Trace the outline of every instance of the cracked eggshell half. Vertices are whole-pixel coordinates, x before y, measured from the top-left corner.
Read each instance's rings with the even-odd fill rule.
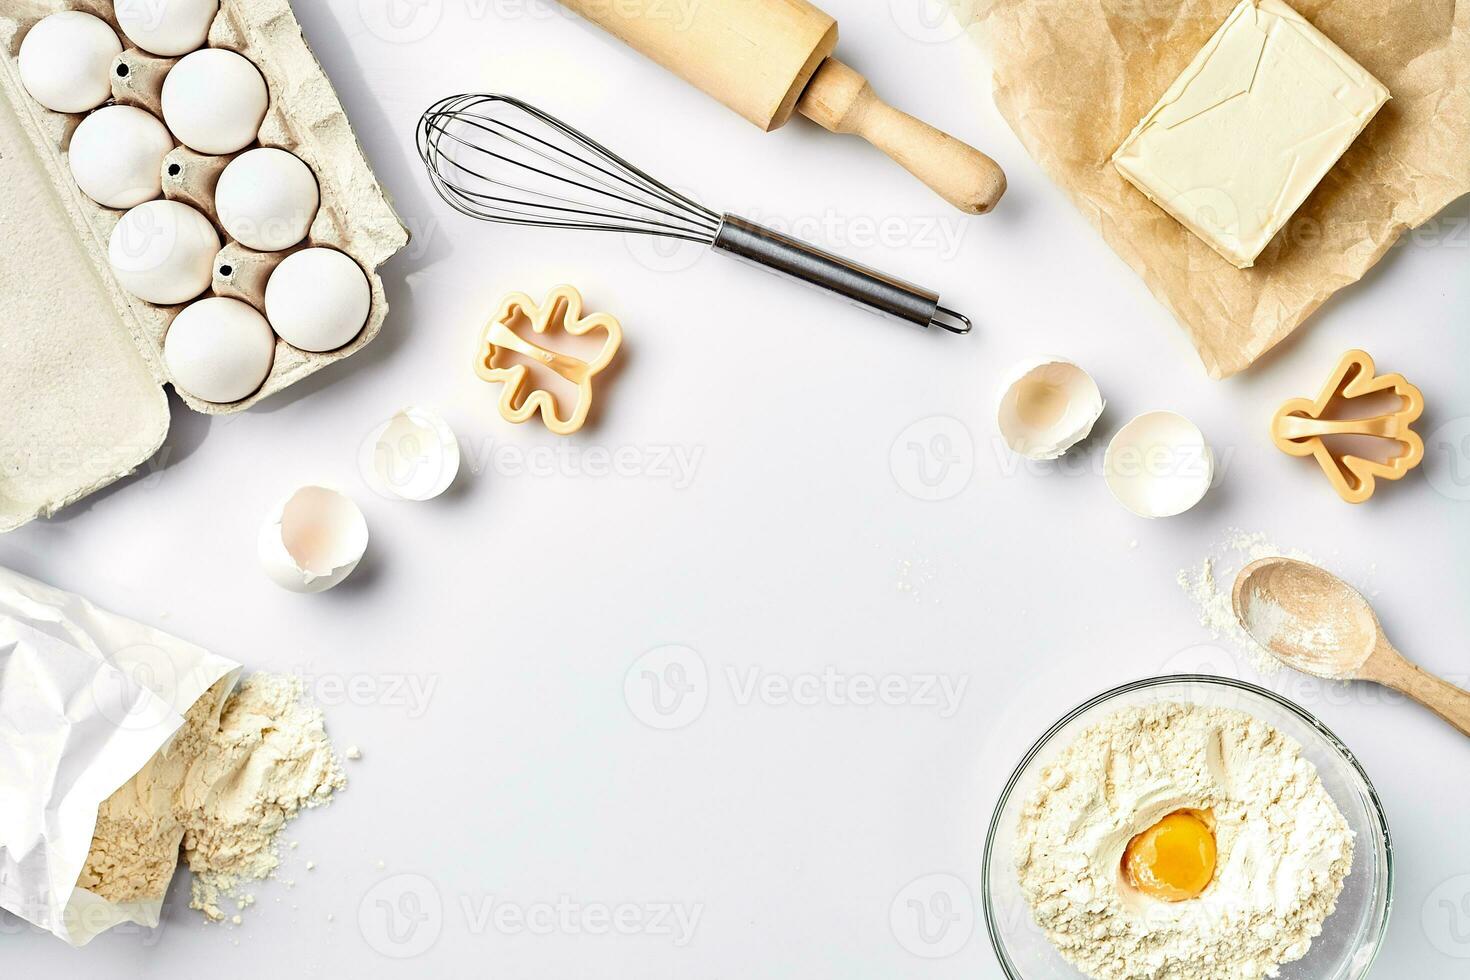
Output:
[[[261,528],[258,540],[258,556],[264,571],[275,583],[292,592],[303,593],[323,592],[340,584],[354,571],[365,552],[368,540],[368,529],[362,512],[350,498],[336,490],[321,486],[305,486],[292,493],[269,515]]]
[[[1030,459],[1047,460],[1059,458],[1089,435],[1103,411],[1105,403],[1094,379],[1084,370],[1072,362],[1061,358],[1049,357],[1024,362],[1014,367],[1002,389],[997,418],[999,429],[1006,444],[1013,452]]]
[[[453,482],[459,470],[461,457],[460,448],[454,433],[442,418],[427,408],[411,406],[401,410],[377,427],[364,442],[360,450],[359,465],[364,478],[375,492],[390,499],[420,501],[432,499],[444,493]]]
[[[1107,484],[1114,497],[1130,511],[1144,518],[1159,518],[1179,515],[1194,507],[1210,489],[1214,474],[1214,456],[1200,429],[1188,419],[1173,412],[1155,411],[1135,417],[1114,436],[1105,455],[1104,467]]]

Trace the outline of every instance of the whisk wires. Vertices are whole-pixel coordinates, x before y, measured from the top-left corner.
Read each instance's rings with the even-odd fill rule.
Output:
[[[468,216],[506,224],[639,234],[711,244],[720,230],[721,216],[666,185],[602,145],[550,115],[513,97],[495,94],[462,94],[441,100],[425,112],[417,128],[417,147],[437,193],[452,207]]]

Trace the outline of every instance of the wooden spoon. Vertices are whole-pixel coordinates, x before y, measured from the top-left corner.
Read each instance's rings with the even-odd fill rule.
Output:
[[[1470,735],[1470,694],[1427,672],[1404,658],[1389,642],[1369,602],[1346,582],[1310,563],[1284,558],[1266,558],[1247,565],[1237,576],[1232,595],[1234,611],[1243,628],[1260,644],[1292,668],[1323,678],[1368,680],[1392,688],[1420,702],[1466,735]]]

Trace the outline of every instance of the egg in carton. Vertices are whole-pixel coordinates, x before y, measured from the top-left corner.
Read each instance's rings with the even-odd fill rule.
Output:
[[[110,66],[110,103],[138,108],[160,119],[163,81],[184,56],[145,53],[121,31],[111,0],[14,0],[0,15],[0,213],[17,234],[0,260],[0,342],[11,364],[0,380],[0,399],[14,410],[9,431],[0,436],[0,530],[8,530],[94,492],[144,464],[162,444],[170,414],[160,384],[171,383],[190,409],[212,415],[238,412],[360,349],[378,334],[388,310],[378,268],[408,242],[408,234],[368,165],[330,83],[307,45],[287,0],[221,0],[204,40],[206,48],[234,52],[252,63],[265,79],[268,103],[254,140],[232,154],[201,153],[180,144],[163,159],[159,199],[188,205],[208,217],[224,247],[211,258],[208,287],[188,302],[149,303],[121,287],[108,262],[108,244],[125,210],[101,206],[79,190],[68,159],[72,140],[88,112],[56,112],[39,105],[22,83],[18,54],[29,30],[50,15],[67,9],[99,17],[116,33],[122,49]],[[356,265],[367,281],[367,308],[362,328],[330,350],[307,350],[272,335],[269,372],[251,393],[227,402],[202,399],[171,374],[163,347],[178,313],[195,302],[239,301],[263,324],[271,276],[290,257],[301,267],[328,259],[326,249]],[[292,154],[314,175],[320,201],[302,240],[274,252],[250,248],[226,235],[214,198],[228,164],[260,147]]]

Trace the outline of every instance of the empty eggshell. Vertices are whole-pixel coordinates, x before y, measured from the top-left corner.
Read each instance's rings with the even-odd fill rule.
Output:
[[[163,123],[146,111],[128,105],[109,105],[86,116],[73,134],[68,151],[71,172],[79,188],[100,205],[111,208],[129,208],[158,197],[162,192],[162,160],[174,147],[173,140]]]
[[[371,303],[371,291],[366,276],[356,262],[341,252],[328,248],[316,247],[304,249],[285,258],[271,274],[264,296],[265,311],[271,326],[280,337],[297,348],[314,352],[336,350],[351,341],[361,330],[366,321]]]
[[[115,14],[123,33],[140,48],[153,54],[169,57],[183,55],[200,48],[204,43],[219,7],[219,0],[116,0]]]
[[[235,299],[210,297],[191,304],[179,313],[170,325],[164,344],[164,359],[175,386],[207,402],[228,403],[245,398],[259,388],[269,374],[274,360],[275,338],[264,318],[251,306]]]
[[[400,411],[375,429],[361,447],[359,460],[360,470],[373,490],[384,497],[416,501],[428,500],[443,494],[453,482],[460,466],[460,449],[454,433],[442,418],[427,408],[412,405]]]
[[[291,247],[306,237],[320,203],[318,184],[310,168],[292,153],[276,148],[255,148],[232,160],[222,173],[216,188],[215,201],[218,217],[227,234],[247,247],[261,251],[276,251]]]
[[[262,567],[270,578],[283,588],[300,593],[317,593],[332,588],[346,579],[357,566],[367,547],[368,531],[364,516],[353,500],[336,490],[319,486],[308,486],[296,490],[265,521],[258,537],[258,554]]]
[[[236,52],[220,48],[206,48],[187,55],[170,69],[163,83],[161,99],[163,118],[174,136],[185,145],[198,152],[217,155],[237,152],[255,140],[268,107],[268,92],[265,80],[254,64]]]
[[[111,63],[122,51],[121,43],[111,27],[99,18],[83,12],[66,10],[51,14],[36,23],[22,41],[18,56],[18,67],[22,83],[31,96],[48,109],[66,113],[84,112],[102,104],[111,96]]]
[[[1008,382],[1003,386],[998,413],[998,425],[1004,441],[1011,450],[1029,459],[1046,460],[1058,458],[1089,435],[1102,412],[1105,404],[1097,385],[1087,372],[1072,362],[1061,358],[1045,358],[1024,362],[1013,369]]]
[[[1157,411],[1138,416],[1122,428],[1112,440],[1105,455],[1104,466],[1107,484],[1115,498],[1133,513],[1146,518],[1170,517],[1183,513],[1197,504],[1210,489],[1214,473],[1213,455],[1200,429],[1189,420],[1173,412]]]
[[[145,202],[129,210],[114,227],[109,244],[109,262],[120,285],[130,293],[150,303],[167,305],[185,302],[197,296],[211,284],[214,257],[220,249],[219,236],[207,218],[197,210],[179,202],[162,199]]]

